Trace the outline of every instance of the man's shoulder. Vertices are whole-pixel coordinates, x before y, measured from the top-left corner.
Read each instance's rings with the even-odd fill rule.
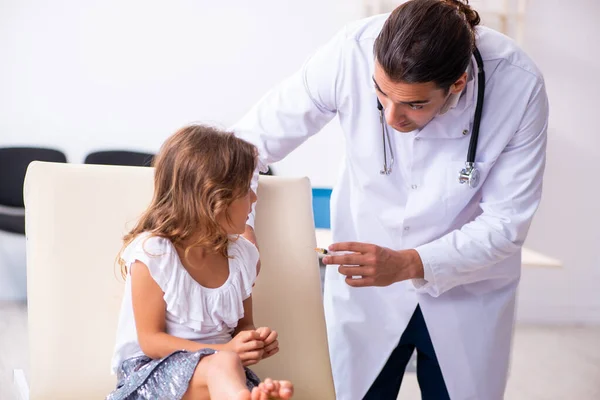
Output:
[[[372,46],[374,41],[377,37],[390,14],[381,14],[357,20],[347,24],[344,29],[346,40],[353,42],[358,45],[364,44],[368,46]]]
[[[487,27],[479,26],[477,29],[477,35],[476,40],[477,46],[481,53],[487,75],[488,71],[494,75],[501,76],[505,74],[510,74],[521,79],[531,79],[535,81],[543,81],[543,75],[535,63],[527,53],[511,38],[499,32]]]

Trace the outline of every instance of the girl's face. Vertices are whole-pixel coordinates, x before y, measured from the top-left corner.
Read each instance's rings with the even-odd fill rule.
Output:
[[[252,205],[256,202],[257,198],[256,194],[252,189],[248,189],[248,192],[243,196],[233,201],[227,209],[228,218],[224,215],[220,222],[221,224],[228,234],[243,234],[245,230],[247,220],[252,210]]]

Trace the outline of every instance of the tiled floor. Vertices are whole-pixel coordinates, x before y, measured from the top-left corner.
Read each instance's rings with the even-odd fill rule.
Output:
[[[516,333],[511,373],[505,400],[600,400],[600,327],[546,327],[518,326]],[[0,400],[18,400],[17,394],[13,390],[12,370],[16,368],[23,368],[27,373],[27,329],[25,304],[0,304]],[[415,374],[409,373],[405,377],[399,400],[416,400],[420,398]]]

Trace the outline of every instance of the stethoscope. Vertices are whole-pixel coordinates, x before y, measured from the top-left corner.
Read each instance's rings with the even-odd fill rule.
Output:
[[[479,185],[480,174],[475,165],[475,158],[482,112],[485,89],[485,77],[483,61],[480,53],[476,47],[473,52],[478,68],[478,89],[476,106],[473,124],[473,129],[469,145],[465,167],[459,173],[459,182],[462,184],[467,183],[469,187],[475,188]],[[380,120],[382,132],[384,163],[383,168],[380,173],[384,175],[391,174],[394,161],[394,155],[387,126],[385,120],[383,107],[377,98],[377,105],[380,115]],[[389,149],[390,161],[388,165],[388,151]]]

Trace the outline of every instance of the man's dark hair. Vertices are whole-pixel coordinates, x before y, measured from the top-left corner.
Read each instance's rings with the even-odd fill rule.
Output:
[[[475,47],[475,28],[480,22],[479,14],[468,5],[468,1],[450,0],[411,0],[396,8],[387,20],[375,42],[374,51],[376,60],[390,79],[395,82],[414,83],[434,82],[439,87],[447,91],[460,77],[466,71]]]

